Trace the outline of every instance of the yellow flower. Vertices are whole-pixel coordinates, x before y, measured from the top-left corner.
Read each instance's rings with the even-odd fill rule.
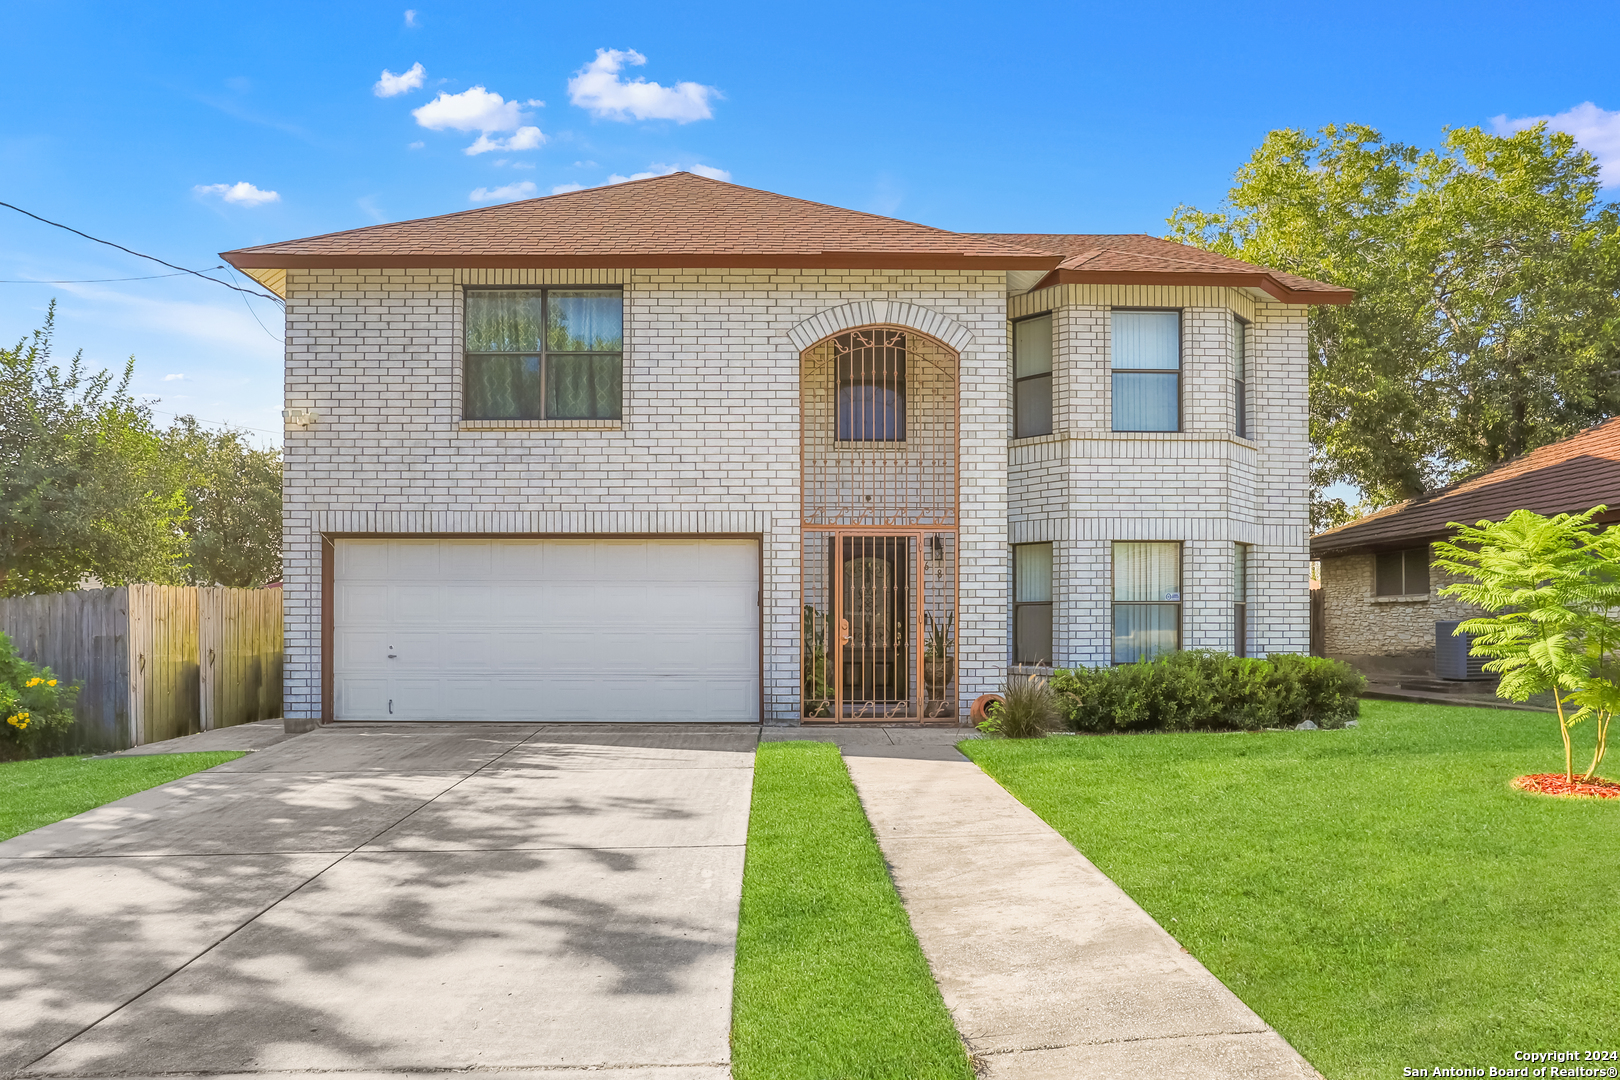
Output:
[[[37,686],[44,682],[43,678],[34,677],[25,684],[28,689]]]
[[[57,679],[52,679],[47,681],[46,685],[53,687],[57,685]]]
[[[20,730],[25,729],[30,721],[31,715],[25,711],[13,715],[7,718],[7,722]]]

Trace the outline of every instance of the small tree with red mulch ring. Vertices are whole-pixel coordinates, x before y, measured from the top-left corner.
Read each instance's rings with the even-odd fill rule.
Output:
[[[1490,612],[1490,616],[1462,621],[1457,632],[1473,635],[1471,653],[1490,658],[1484,669],[1501,675],[1496,694],[1518,702],[1551,690],[1565,749],[1566,774],[1520,777],[1514,786],[1550,794],[1591,795],[1609,782],[1590,783],[1605,754],[1609,723],[1620,707],[1620,619],[1620,530],[1601,531],[1592,519],[1607,508],[1601,505],[1581,514],[1549,517],[1518,509],[1500,522],[1482,521],[1473,527],[1450,523],[1458,531],[1453,542],[1437,544],[1435,565],[1466,579],[1442,588],[1439,595],[1455,597]],[[1592,763],[1578,784],[1573,771],[1570,728],[1586,720],[1594,721],[1598,734]]]

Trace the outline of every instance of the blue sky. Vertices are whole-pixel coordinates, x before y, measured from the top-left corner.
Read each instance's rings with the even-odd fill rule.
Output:
[[[259,4],[0,3],[8,64],[0,113],[0,200],[187,267],[216,267],[219,250],[467,208],[484,202],[678,167],[729,177],[738,183],[959,230],[1159,233],[1177,203],[1212,206],[1267,130],[1357,120],[1398,139],[1432,146],[1445,126],[1492,125],[1494,117],[1564,116],[1620,183],[1620,27],[1614,4],[1381,4],[1244,7],[1227,4],[443,4]],[[39,324],[50,298],[59,300],[58,349],[106,366],[137,356],[136,391],[160,398],[154,409],[245,426],[280,441],[280,310],[189,278],[44,285],[40,280],[138,277],[164,270],[0,209],[0,339],[14,341]]]

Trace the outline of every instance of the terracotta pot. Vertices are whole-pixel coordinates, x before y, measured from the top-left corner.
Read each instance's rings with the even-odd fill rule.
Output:
[[[1004,701],[1000,694],[984,694],[976,698],[971,708],[970,719],[977,721],[989,720],[988,709],[991,704]]]

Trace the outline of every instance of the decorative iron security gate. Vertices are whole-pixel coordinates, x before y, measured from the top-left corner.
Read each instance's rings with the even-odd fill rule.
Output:
[[[881,327],[853,331],[819,343],[803,353],[801,379],[804,523],[802,635],[803,717],[822,720],[941,719],[956,716],[957,484],[957,356],[938,342],[910,331]]]

